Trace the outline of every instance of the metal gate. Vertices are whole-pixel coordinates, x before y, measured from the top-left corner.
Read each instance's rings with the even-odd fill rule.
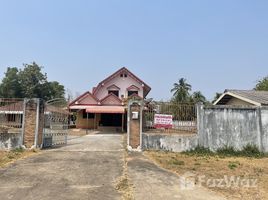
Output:
[[[53,147],[56,146],[61,145],[65,145],[67,144],[67,140],[69,123],[69,113],[66,106],[61,105],[63,104],[56,105],[58,104],[52,105],[48,101],[45,105],[44,118],[43,140],[43,148]]]

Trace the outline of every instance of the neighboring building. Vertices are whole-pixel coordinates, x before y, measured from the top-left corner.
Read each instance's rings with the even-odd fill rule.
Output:
[[[225,90],[225,92],[220,96],[218,100],[214,102],[214,105],[236,105],[255,106],[268,106],[268,91],[264,91],[246,90]]]
[[[76,128],[93,129],[102,129],[106,127],[111,127],[122,130],[126,125],[126,114],[127,100],[132,97],[140,99],[143,99],[147,96],[151,89],[146,83],[130,72],[127,68],[123,67],[107,78],[100,82],[97,86],[93,88],[92,92],[87,91],[69,104],[69,108],[71,111],[76,113]]]
[[[10,104],[2,105],[0,107],[0,126],[8,126],[12,127],[21,128],[22,124],[23,116],[23,101],[14,102],[16,101],[9,103]]]
[[[0,105],[0,127],[3,126],[3,127],[8,126],[6,127],[22,128],[23,119],[24,111],[24,107],[25,105],[23,100],[18,100],[17,103],[15,99],[13,102],[11,98],[9,102],[8,99],[5,103],[5,101],[1,102],[6,104],[4,105]],[[68,110],[66,108],[64,109],[60,109],[57,107],[50,105],[46,105],[45,108],[44,112],[45,116],[49,115],[52,113],[69,114]]]

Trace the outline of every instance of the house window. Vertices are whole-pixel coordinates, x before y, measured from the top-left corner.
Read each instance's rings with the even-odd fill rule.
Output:
[[[119,97],[119,91],[117,90],[110,90],[109,89],[108,94],[112,94],[111,93],[118,97]]]
[[[126,78],[127,76],[127,74],[126,73],[122,74],[124,73],[120,74],[121,79],[122,78]]]
[[[93,113],[87,113],[86,110],[83,110],[83,119],[94,119],[95,118],[95,114]]]
[[[138,91],[128,91],[128,96],[130,96],[134,94],[138,95]]]

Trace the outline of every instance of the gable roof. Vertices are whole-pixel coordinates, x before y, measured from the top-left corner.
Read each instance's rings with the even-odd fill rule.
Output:
[[[78,102],[79,105],[79,101],[81,101],[87,97],[88,96],[89,96],[97,103],[95,103],[96,105],[99,101],[95,96],[88,91],[78,97],[70,103],[69,102],[69,106],[71,106],[77,103],[75,102]]]
[[[134,85],[132,85],[126,89],[129,91],[132,90],[140,90],[140,88]]]
[[[223,105],[225,104],[233,97],[249,103],[258,106],[262,106],[260,105],[267,106],[268,104],[268,91],[264,91],[248,90],[225,90],[225,91],[214,104],[215,105]]]
[[[135,80],[144,85],[144,97],[146,97],[148,93],[149,93],[151,89],[145,82],[140,79],[126,68],[127,67],[123,67],[117,71],[99,83],[97,87],[94,89],[93,94],[94,95],[95,95],[97,91],[101,88],[102,84],[103,84],[114,78],[120,74],[121,73],[129,73],[127,74]]]
[[[108,91],[109,89],[113,89],[120,90],[120,88],[114,84],[111,85],[107,87]]]
[[[112,93],[111,93],[105,97],[100,101],[102,105],[122,105],[122,103],[121,99],[120,99],[115,95]]]

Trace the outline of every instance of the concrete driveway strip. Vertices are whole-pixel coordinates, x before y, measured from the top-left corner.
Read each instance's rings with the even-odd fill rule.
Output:
[[[179,177],[175,174],[161,168],[156,165],[140,153],[130,153],[128,160],[128,171],[129,177],[133,185],[133,195],[136,200],[176,200],[224,200],[225,198],[215,193],[204,188],[197,188],[189,190],[183,190],[180,185],[181,181]]]
[[[57,149],[48,150],[40,154],[18,161],[6,168],[0,170],[0,200],[6,200],[10,199],[15,200],[34,200],[38,199],[42,200],[85,199],[102,200],[121,199],[121,195],[115,190],[114,185],[117,179],[122,175],[123,167],[123,161],[124,151],[122,141],[124,136],[120,135],[112,135],[106,134],[104,135],[96,135],[86,136],[70,139],[68,145]]]

